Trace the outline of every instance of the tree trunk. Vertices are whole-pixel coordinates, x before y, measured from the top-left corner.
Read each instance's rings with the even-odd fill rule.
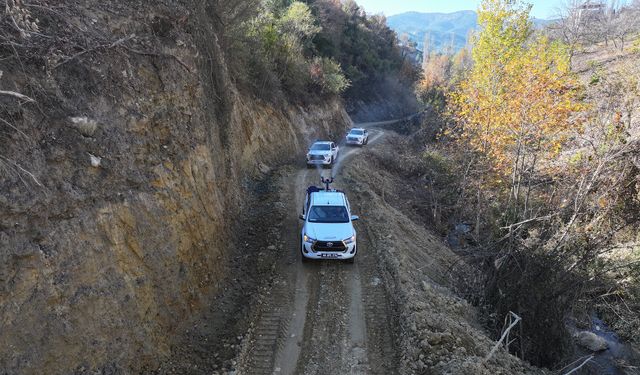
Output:
[[[481,210],[481,188],[482,187],[478,186],[477,193],[477,205],[476,214],[475,233],[476,241],[480,242],[480,230]]]

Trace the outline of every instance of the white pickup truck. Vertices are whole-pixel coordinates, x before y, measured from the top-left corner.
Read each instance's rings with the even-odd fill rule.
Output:
[[[329,166],[333,164],[338,158],[339,148],[334,142],[328,141],[316,141],[310,148],[306,156],[307,166]]]
[[[299,218],[304,221],[301,233],[301,254],[303,262],[312,259],[331,259],[344,260],[353,264],[357,252],[356,233],[353,222],[359,219],[356,215],[351,214],[349,202],[344,192],[329,188],[329,183],[334,180],[323,180],[327,188],[323,190],[314,186],[308,187],[303,209],[303,213]]]
[[[357,145],[362,146],[368,144],[369,135],[368,130],[363,128],[352,128],[346,136],[346,145]]]

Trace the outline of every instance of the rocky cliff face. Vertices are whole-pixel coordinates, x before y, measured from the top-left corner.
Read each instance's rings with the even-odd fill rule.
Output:
[[[290,106],[278,108],[237,92],[226,70],[226,61],[204,6],[198,3],[85,1],[60,7],[21,7],[39,28],[31,35],[13,35],[23,41],[23,49],[1,49],[4,58],[0,86],[33,97],[32,104],[11,96],[0,97],[2,123],[0,141],[0,368],[2,373],[83,373],[95,370],[137,372],[154,369],[167,354],[175,338],[177,325],[206,306],[223,276],[231,244],[229,229],[244,197],[244,179],[299,156],[313,138],[343,131],[350,121],[338,100],[310,108]]]

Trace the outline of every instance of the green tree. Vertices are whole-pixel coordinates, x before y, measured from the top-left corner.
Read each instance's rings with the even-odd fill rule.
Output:
[[[316,23],[315,17],[312,15],[311,11],[307,5],[299,1],[295,1],[288,7],[282,16],[278,21],[278,27],[283,34],[299,43],[303,43],[313,38],[322,29]]]
[[[350,84],[349,80],[345,77],[339,64],[333,60],[329,58],[315,57],[311,65],[311,75],[313,80],[321,89],[322,93],[339,94],[348,88]]]
[[[232,64],[232,69],[240,84],[265,97],[277,97],[280,92],[288,95],[290,99],[312,98],[303,94],[310,91],[325,95],[344,93],[344,97],[363,99],[379,91],[370,88],[390,77],[403,80],[410,86],[415,78],[415,70],[403,61],[397,45],[395,33],[387,27],[385,18],[381,16],[368,17],[354,1],[318,0],[297,1],[287,0],[261,0],[252,17],[238,25],[227,25],[237,37],[232,38],[234,46],[227,49],[240,64]]]

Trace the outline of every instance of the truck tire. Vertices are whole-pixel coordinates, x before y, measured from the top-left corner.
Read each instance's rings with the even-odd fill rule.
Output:
[[[303,248],[304,244],[302,244],[302,238],[301,241],[300,252],[302,263],[306,263],[310,262],[310,259],[306,258],[304,255],[304,253]]]

